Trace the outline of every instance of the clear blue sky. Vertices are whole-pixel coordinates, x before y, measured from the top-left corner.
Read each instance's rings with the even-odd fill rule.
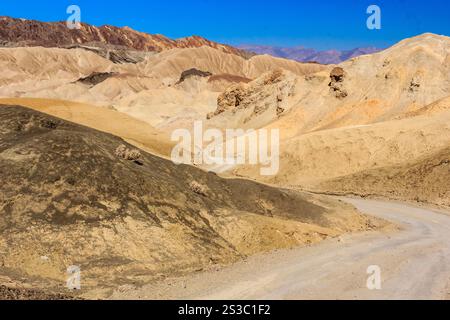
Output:
[[[313,0],[281,0],[275,1],[257,0],[131,0],[125,1],[105,0],[21,0],[1,0],[0,5],[0,15],[48,21],[67,20],[66,7],[71,4],[80,5],[82,12],[82,21],[96,25],[110,24],[120,26],[129,26],[140,31],[163,34],[172,38],[177,38],[195,34],[220,42],[232,44],[262,44],[288,46],[300,45],[320,49],[349,49],[354,47],[369,46],[386,47],[404,38],[427,32],[450,35],[450,0]],[[366,29],[366,9],[371,4],[378,4],[382,11],[382,30],[371,30]]]

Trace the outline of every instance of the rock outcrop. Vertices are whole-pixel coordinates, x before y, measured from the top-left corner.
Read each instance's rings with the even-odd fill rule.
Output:
[[[115,75],[115,73],[109,72],[95,72],[90,75],[79,79],[78,82],[88,85],[94,86],[98,84]]]
[[[343,68],[339,67],[335,67],[331,72],[330,75],[331,82],[329,83],[330,91],[336,98],[341,99],[345,98],[348,94],[343,85],[344,80],[345,76],[345,72]]]
[[[294,76],[289,72],[282,70],[276,70],[265,74],[259,78],[247,84],[243,83],[233,85],[219,96],[217,102],[217,107],[216,111],[207,115],[207,118],[210,119],[227,111],[236,112],[239,110],[251,109],[251,113],[243,122],[247,122],[253,118],[264,113],[271,109],[276,115],[280,115],[284,112],[286,107],[284,103],[293,93],[296,81]]]
[[[102,57],[111,61],[116,64],[136,64],[145,60],[145,58],[155,53],[150,52],[133,50],[123,46],[116,46],[97,42],[89,45],[80,45],[78,44],[63,46],[63,48],[72,49],[81,49],[92,52]]]
[[[191,77],[197,76],[198,77],[208,77],[212,76],[212,73],[207,71],[202,71],[195,68],[191,68],[191,69],[186,70],[181,73],[179,81],[176,83],[179,84],[183,82],[187,79]]]

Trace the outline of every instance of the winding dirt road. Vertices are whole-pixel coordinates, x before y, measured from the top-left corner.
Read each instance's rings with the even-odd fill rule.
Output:
[[[253,257],[220,270],[204,272],[168,283],[146,286],[139,289],[114,294],[112,298],[131,298],[152,299],[157,298],[180,299],[450,299],[450,215],[436,210],[425,209],[394,202],[353,199],[345,199],[364,213],[390,220],[402,227],[400,231],[367,233],[347,236],[336,239],[330,239],[311,247],[280,251]],[[382,285],[381,290],[371,290],[367,289],[368,267],[373,265],[380,266]]]

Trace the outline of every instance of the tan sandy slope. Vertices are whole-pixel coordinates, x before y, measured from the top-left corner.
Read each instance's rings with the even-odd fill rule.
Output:
[[[215,74],[221,74],[225,73],[254,79],[266,72],[279,68],[283,68],[299,75],[303,75],[316,72],[325,69],[325,66],[311,63],[300,63],[290,60],[272,57],[267,55],[255,56],[247,60],[237,56],[224,53],[209,47],[203,47],[199,48],[179,49],[169,50],[147,58],[144,62],[140,63],[139,67],[143,69],[146,74],[158,75],[158,77],[171,79],[179,77],[181,72],[190,68],[195,68]]]
[[[354,174],[326,181],[314,187],[314,190],[327,193],[340,194],[351,194],[361,196],[383,196],[392,199],[425,202],[450,207],[450,146],[439,151],[427,154],[419,158],[394,166],[387,166],[369,170],[365,170]]]
[[[24,98],[0,98],[0,105],[22,105],[60,118],[69,121],[119,136],[129,142],[150,152],[162,155],[169,155],[172,148],[170,137],[161,132],[142,121],[119,112],[102,107],[79,103],[59,100]]]

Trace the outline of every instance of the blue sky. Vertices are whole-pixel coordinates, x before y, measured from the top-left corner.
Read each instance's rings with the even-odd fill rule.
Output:
[[[215,41],[232,44],[261,44],[287,46],[295,46],[299,45],[319,49],[347,49],[364,46],[386,47],[404,38],[427,32],[450,35],[450,0],[319,0],[311,1],[295,0],[261,1],[251,0],[164,0],[130,0],[126,1],[82,0],[61,0],[7,1],[3,0],[0,4],[0,15],[49,21],[67,20],[66,7],[71,4],[78,4],[82,11],[82,21],[96,25],[110,24],[120,26],[128,26],[140,31],[163,34],[172,38],[177,38],[196,34]],[[376,4],[382,9],[382,30],[368,30],[366,26],[366,9],[371,4]]]

